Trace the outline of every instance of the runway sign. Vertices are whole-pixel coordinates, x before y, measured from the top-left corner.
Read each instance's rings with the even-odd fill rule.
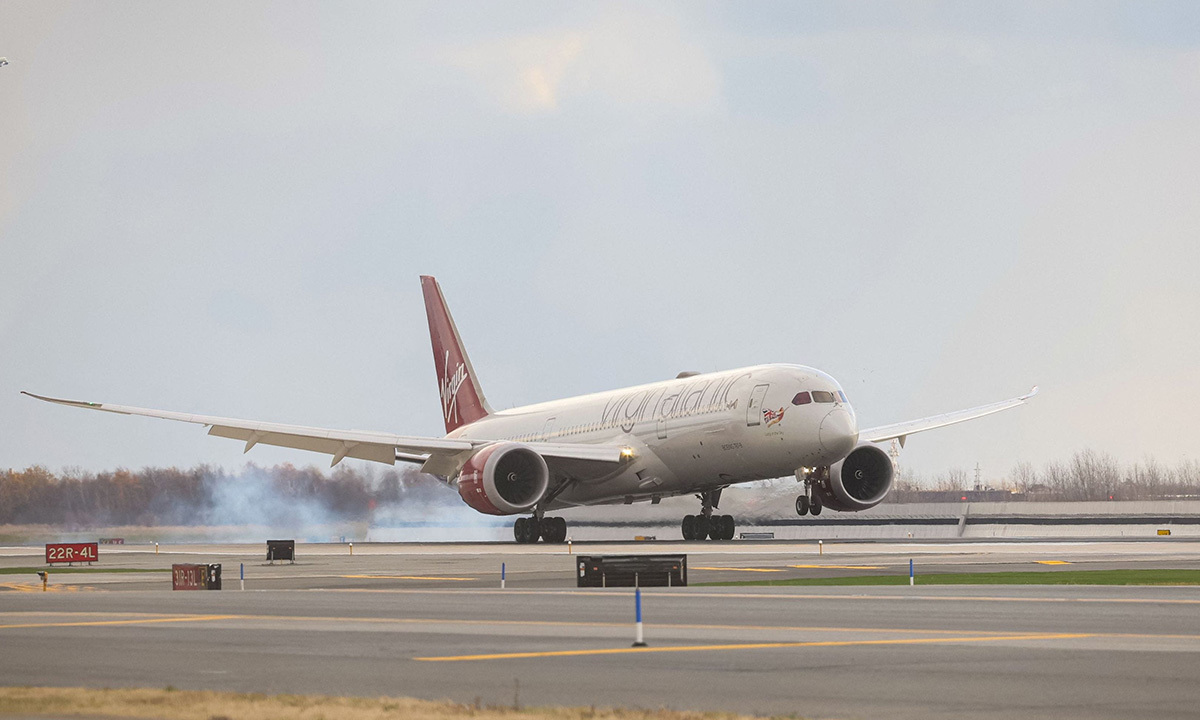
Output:
[[[579,556],[575,564],[578,587],[612,587],[661,586],[678,587],[687,585],[686,555],[675,555]]]
[[[221,590],[221,564],[172,564],[172,590]]]
[[[124,538],[100,538],[98,542],[101,544],[124,544],[125,542]]]
[[[98,562],[98,543],[63,543],[53,544],[47,543],[45,547],[45,560],[46,564],[63,563],[86,562]]]
[[[191,564],[172,564],[172,590],[198,590],[205,589],[206,583],[207,567],[203,565]]]
[[[267,540],[267,560],[271,562],[278,560],[285,560],[294,562],[295,544],[295,540]]]

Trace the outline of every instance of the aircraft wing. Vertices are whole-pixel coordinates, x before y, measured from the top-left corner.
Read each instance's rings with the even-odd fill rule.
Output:
[[[971,420],[1022,405],[1038,393],[1038,387],[1034,386],[1029,393],[1018,397],[973,408],[911,421],[903,422],[862,430],[859,434],[860,439],[872,442],[880,442],[898,438],[902,447],[908,435]]]
[[[335,430],[219,417],[118,405],[51,398],[21,391],[26,395],[46,402],[125,415],[135,415],[205,425],[210,435],[246,441],[245,452],[258,444],[272,445],[333,455],[332,466],[347,457],[391,464],[398,460],[424,463],[427,471],[452,476],[474,450],[493,441],[403,436],[379,432],[351,430]],[[620,446],[547,443],[525,443],[546,457],[617,464],[624,458]]]

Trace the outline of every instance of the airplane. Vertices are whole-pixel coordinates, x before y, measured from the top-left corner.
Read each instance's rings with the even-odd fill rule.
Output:
[[[446,433],[441,439],[352,430],[344,431],[53,398],[22,392],[39,400],[81,408],[207,425],[209,435],[243,441],[245,453],[259,443],[332,455],[332,467],[347,457],[389,464],[408,462],[456,487],[463,501],[481,514],[516,516],[513,535],[518,543],[563,543],[567,537],[566,519],[545,513],[575,507],[608,504],[657,503],[667,496],[695,495],[700,502],[700,512],[683,517],[680,529],[685,540],[731,540],[735,535],[735,518],[717,513],[722,491],[732,485],[794,475],[804,488],[794,504],[798,515],[819,515],[823,508],[852,512],[872,508],[886,497],[894,482],[893,460],[877,443],[896,440],[903,446],[909,435],[978,418],[1021,405],[1037,393],[1037,386],[1025,395],[961,411],[861,430],[844,389],[831,376],[814,368],[791,364],[767,364],[709,373],[683,372],[673,379],[498,411],[489,406],[437,280],[430,276],[420,276]]]

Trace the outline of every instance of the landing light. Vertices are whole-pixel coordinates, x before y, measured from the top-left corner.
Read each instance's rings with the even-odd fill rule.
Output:
[[[633,448],[627,447],[623,447],[620,451],[622,458],[630,458],[634,457],[635,453]]]

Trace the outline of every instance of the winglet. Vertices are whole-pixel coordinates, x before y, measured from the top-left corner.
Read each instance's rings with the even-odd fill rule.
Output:
[[[1018,399],[1022,400],[1027,400],[1035,396],[1039,393],[1039,386],[1034,385],[1029,393],[1025,394]]]
[[[21,394],[46,402],[63,405],[91,409],[104,409],[101,403],[78,401],[48,397],[39,395],[25,391],[20,391]]]

